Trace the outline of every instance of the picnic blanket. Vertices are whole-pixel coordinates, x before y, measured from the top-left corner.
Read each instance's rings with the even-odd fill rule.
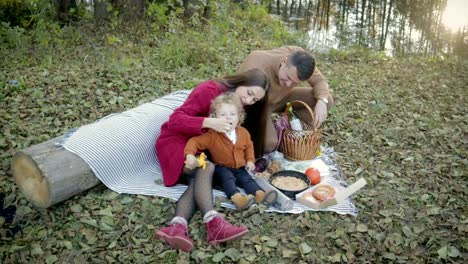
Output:
[[[158,196],[178,200],[187,187],[186,185],[178,185],[166,188],[163,184],[161,171],[155,150],[155,142],[160,133],[161,126],[168,118],[175,108],[180,107],[192,90],[184,90],[175,92],[121,113],[112,114],[68,133],[61,144],[65,149],[76,154],[87,162],[97,178],[108,188],[118,193],[135,194]],[[343,179],[340,169],[332,157],[336,154],[332,148],[322,148],[322,154],[319,158],[323,160],[329,167],[331,172],[328,180],[345,187],[347,182]],[[337,205],[321,210],[357,216],[357,210],[351,199],[347,200]],[[273,206],[267,208],[266,212],[293,213],[297,214],[309,210],[315,210],[295,202],[291,210],[285,211]],[[219,197],[226,198],[225,192],[213,190],[213,198]],[[233,209],[236,207],[227,199],[221,206]]]

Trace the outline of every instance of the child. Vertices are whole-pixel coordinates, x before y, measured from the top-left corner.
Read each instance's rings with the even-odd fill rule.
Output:
[[[254,202],[263,204],[269,206],[275,202],[278,194],[274,191],[265,192],[259,187],[247,170],[253,171],[255,168],[253,143],[247,130],[239,125],[244,121],[245,114],[239,97],[235,94],[227,94],[216,97],[211,104],[211,116],[224,119],[232,124],[230,130],[224,134],[213,130],[209,130],[204,134],[191,138],[186,145],[184,152],[186,156],[185,164],[188,169],[192,169],[201,166],[194,155],[199,151],[206,150],[210,152],[212,160],[216,165],[214,173],[220,177],[223,189],[226,194],[235,205],[238,210],[242,210],[251,206]],[[248,195],[242,195],[237,188],[237,186],[243,188]]]

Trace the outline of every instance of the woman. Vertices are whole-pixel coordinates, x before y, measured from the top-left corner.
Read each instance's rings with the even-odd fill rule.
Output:
[[[156,143],[156,150],[163,176],[164,184],[169,187],[175,184],[180,180],[181,175],[188,180],[188,187],[179,199],[176,209],[176,215],[170,222],[168,226],[156,231],[155,236],[167,242],[171,247],[181,249],[187,252],[193,250],[193,242],[188,235],[188,222],[197,208],[201,211],[207,231],[208,240],[210,244],[217,244],[238,238],[248,233],[247,228],[233,226],[221,217],[214,209],[212,193],[212,180],[214,169],[214,165],[208,161],[206,168],[193,171],[184,168],[184,148],[189,139],[203,133],[209,128],[224,133],[231,130],[233,124],[220,118],[209,117],[210,107],[212,100],[219,95],[228,92],[233,92],[238,95],[243,105],[248,106],[260,101],[264,101],[269,87],[267,79],[263,72],[257,69],[252,69],[245,72],[225,77],[220,80],[212,80],[199,84],[192,92],[182,106],[178,107],[161,128],[161,133]]]

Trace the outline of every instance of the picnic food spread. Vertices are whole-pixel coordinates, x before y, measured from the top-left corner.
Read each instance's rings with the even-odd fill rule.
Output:
[[[296,191],[305,189],[308,186],[306,182],[299,178],[291,176],[281,176],[273,179],[271,183],[274,186],[280,189],[290,191]]]
[[[310,179],[312,185],[316,185],[316,184],[320,183],[321,178],[320,176],[320,172],[315,168],[311,168],[313,167],[309,168],[305,171],[306,176]]]
[[[366,185],[366,181],[362,178],[357,181],[350,186],[344,187],[333,179],[330,174],[330,168],[320,159],[300,161],[292,161],[284,158],[281,152],[276,151],[270,154],[269,157],[264,157],[267,166],[262,166],[264,170],[257,170],[255,174],[255,180],[261,187],[267,190],[276,190],[278,193],[278,201],[274,204],[282,210],[290,210],[293,206],[295,202],[308,207],[319,210],[328,208],[343,202],[353,194]],[[273,164],[274,170],[270,170]]]
[[[268,165],[268,170],[270,173],[274,173],[280,171],[281,167],[281,162],[279,161],[274,160],[274,162],[273,160],[269,166]]]
[[[335,190],[332,186],[323,184],[318,186],[312,192],[312,196],[318,200],[323,201],[333,198],[335,194]]]
[[[289,122],[290,125],[292,130],[298,131],[302,131],[303,129],[301,122],[301,121],[297,116],[290,102],[287,102],[287,106],[285,112],[287,113]]]

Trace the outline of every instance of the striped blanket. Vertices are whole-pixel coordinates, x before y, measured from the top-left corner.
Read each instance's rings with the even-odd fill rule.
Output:
[[[178,185],[171,187],[164,187],[160,168],[154,146],[162,124],[167,121],[173,110],[182,104],[190,93],[190,89],[172,93],[124,112],[109,115],[93,123],[81,127],[71,134],[67,136],[62,145],[65,149],[76,154],[86,161],[97,177],[105,186],[118,193],[152,195],[178,200],[188,186]],[[339,168],[332,159],[334,152],[332,148],[326,148],[320,158],[332,169],[330,180],[342,186],[346,184],[341,175]],[[339,204],[321,211],[331,211],[341,214],[357,215],[357,210],[352,201],[349,199]],[[266,211],[285,213],[301,213],[307,210],[314,210],[295,202],[294,207],[288,211],[283,211],[276,207],[269,207]],[[223,191],[213,190],[214,197],[226,197]],[[220,203],[224,207],[234,209],[234,205],[228,201]]]

